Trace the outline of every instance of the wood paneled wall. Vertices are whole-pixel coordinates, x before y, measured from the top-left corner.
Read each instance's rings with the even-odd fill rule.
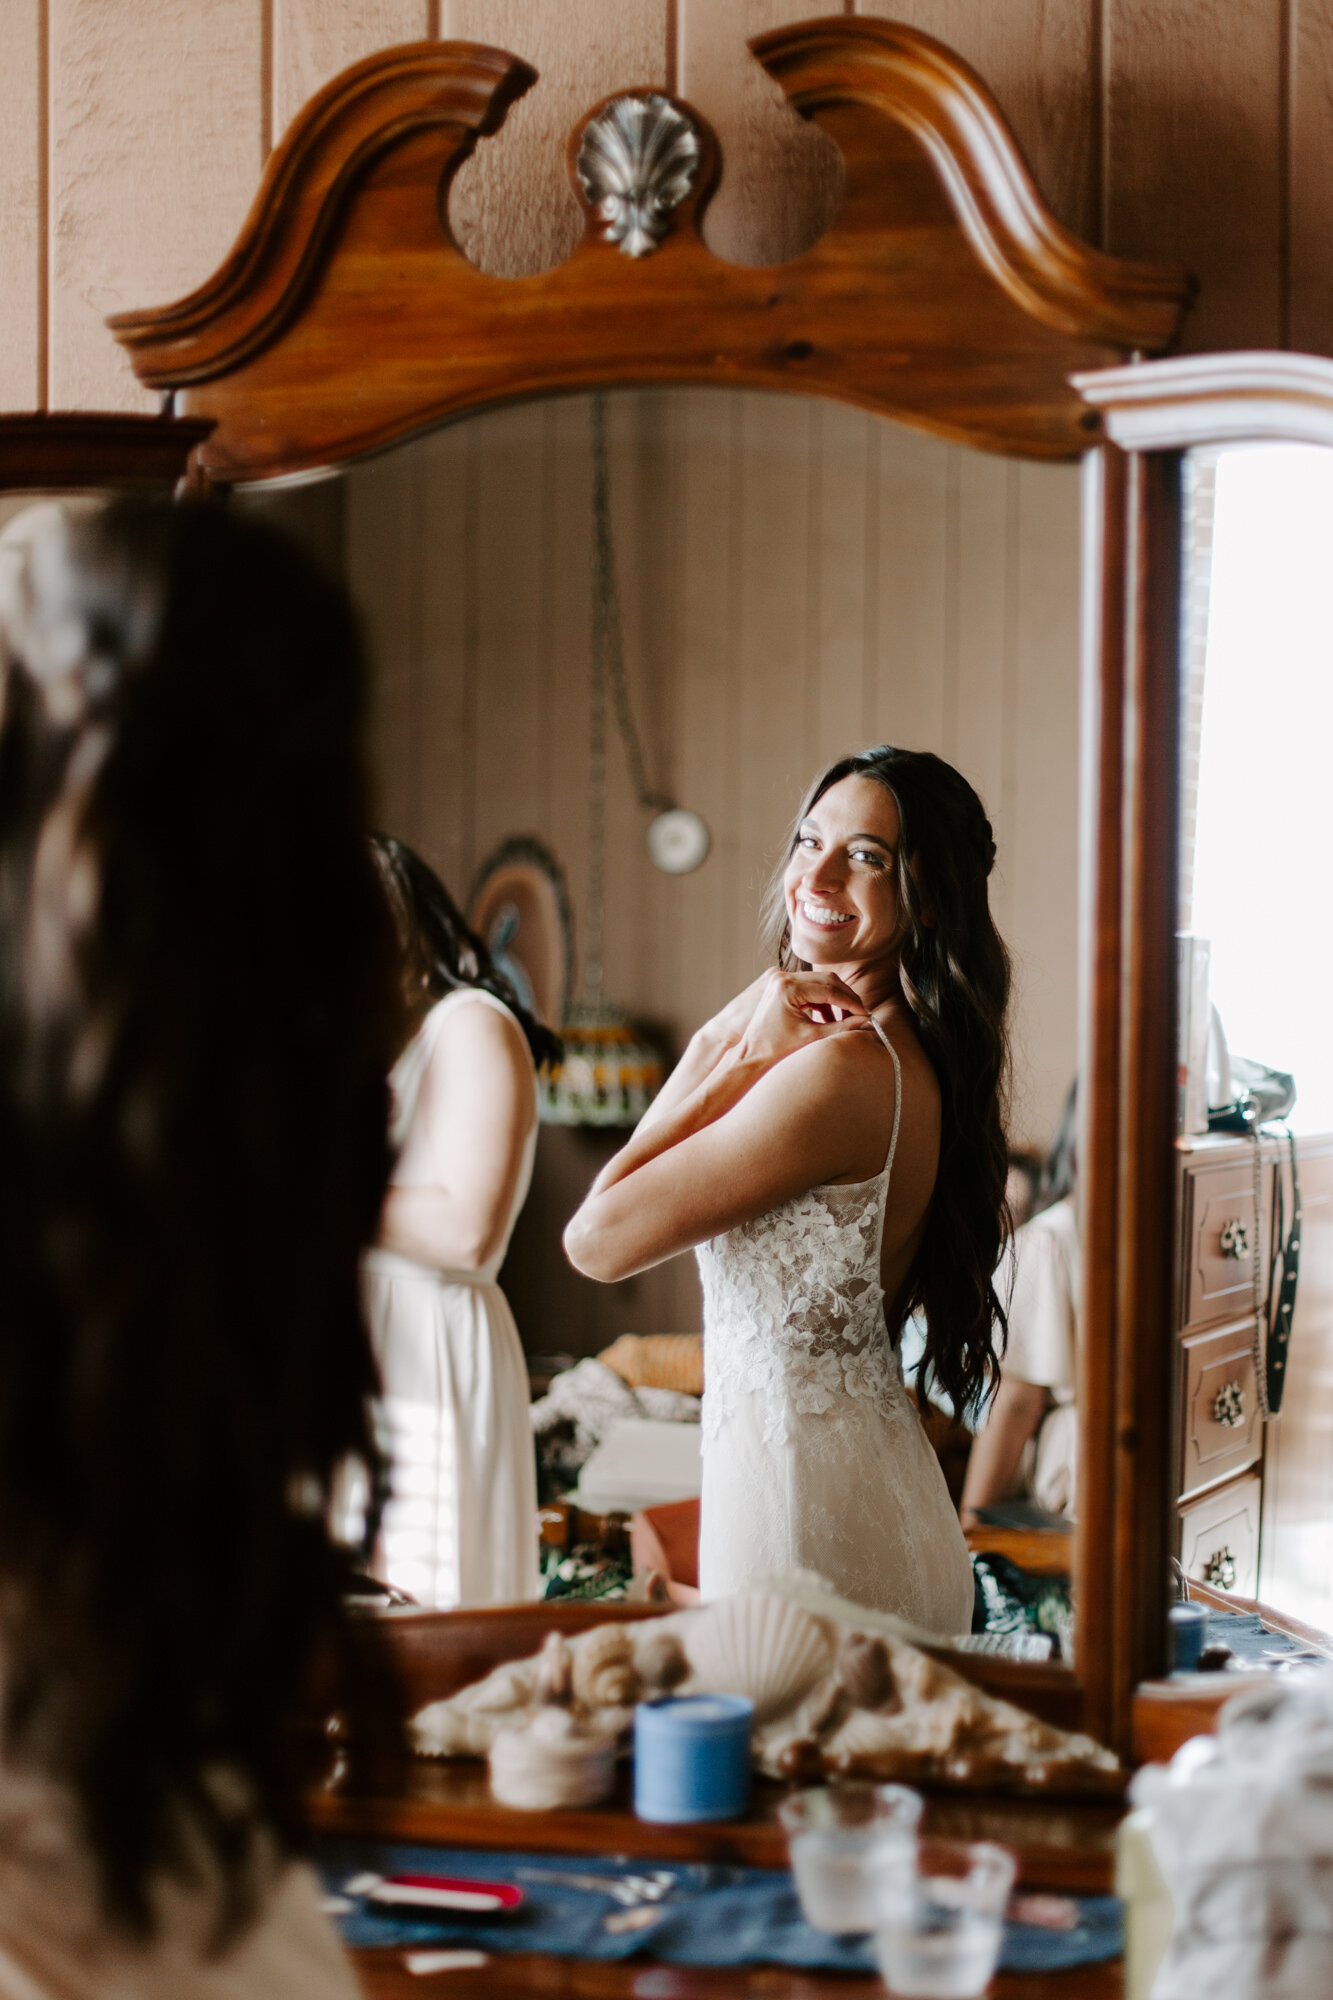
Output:
[[[608,403],[612,495],[629,679],[652,781],[708,819],[714,850],[697,874],[667,878],[650,865],[643,842],[649,816],[633,798],[618,741],[610,742],[604,988],[676,1047],[764,965],[758,906],[804,787],[836,755],[884,738],[946,755],[974,781],[993,819],[999,852],[993,907],[1016,960],[1015,1135],[1040,1144],[1051,1136],[1075,1063],[1077,623],[1077,472],[972,454],[840,406],[752,393],[682,390],[617,393]],[[536,833],[565,864],[580,935],[586,909],[591,483],[588,398],[581,395],[484,414],[348,473],[343,484],[346,563],[376,659],[375,754],[383,822],[423,850],[461,897],[481,859],[509,834]],[[692,1325],[698,1310],[690,1270],[640,1280],[632,1299],[560,1306],[559,1346],[595,1346],[585,1314],[599,1333]],[[595,1146],[545,1134],[546,1181],[534,1196],[550,1240],[600,1162]],[[565,1282],[553,1267],[542,1310]]]
[[[817,134],[800,124],[747,55],[745,38],[775,24],[828,10],[832,0],[131,0],[4,0],[0,31],[0,408],[151,408],[102,324],[109,311],[164,302],[203,281],[229,247],[254,191],[265,152],[302,102],[342,66],[382,46],[435,33],[498,42],[535,63],[541,81],[458,178],[451,213],[470,254],[498,272],[538,269],[565,254],[578,224],[561,157],[567,128],[597,97],[629,84],[659,83],[687,95],[718,128],[727,167],[708,230],[721,254],[756,263],[786,257],[816,234],[836,192],[838,166]],[[859,0],[846,10],[890,14],[939,36],[972,62],[998,95],[1055,214],[1083,235],[1117,252],[1184,260],[1200,275],[1203,293],[1185,332],[1189,347],[1286,345],[1333,353],[1333,7],[1324,0]]]

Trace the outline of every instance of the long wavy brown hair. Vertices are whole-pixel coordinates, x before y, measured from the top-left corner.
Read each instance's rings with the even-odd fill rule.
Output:
[[[819,777],[802,803],[787,849],[789,858],[801,825],[825,792],[846,777],[867,777],[882,785],[896,803],[900,826],[897,886],[907,925],[899,957],[901,991],[940,1086],[941,1136],[937,1176],[924,1234],[906,1286],[894,1304],[900,1323],[917,1311],[927,1326],[922,1380],[937,1382],[959,1411],[976,1409],[996,1374],[1007,1331],[1006,1313],[993,1278],[1010,1228],[1005,1192],[1007,1169],[1006,1127],[1009,1062],[1006,1020],[1010,989],[1010,959],[990,913],[987,884],[996,858],[992,829],[978,795],[958,771],[936,755],[882,745],[839,759]],[[780,964],[789,962],[790,941],[779,875],[770,908]]]
[[[341,1708],[361,1745],[401,1740],[401,1704],[372,1623],[346,1614],[342,1590],[358,1559],[330,1530],[331,1495],[349,1466],[377,1493],[384,1481],[369,1414],[378,1381],[359,1300],[358,1256],[374,1234],[388,1170],[386,1080],[400,1020],[394,935],[369,858],[360,642],[344,596],[272,530],[212,506],[128,503],[11,526],[0,542],[0,1311],[0,1642],[4,1760],[36,1770],[71,1794],[111,1920],[151,1932],[154,1877],[165,1870],[216,1884],[219,1937],[247,1918],[264,1835],[291,1844],[301,1791],[328,1763],[324,1717]]]

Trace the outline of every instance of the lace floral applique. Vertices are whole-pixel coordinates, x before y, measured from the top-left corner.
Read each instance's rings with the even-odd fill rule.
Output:
[[[699,1247],[697,1255],[705,1301],[705,1437],[716,1437],[739,1391],[763,1393],[765,1443],[786,1442],[790,1417],[825,1417],[835,1426],[849,1399],[873,1404],[885,1414],[908,1410],[897,1358],[888,1340],[879,1271],[883,1215],[888,1183],[888,1169],[869,1183],[815,1188]]]

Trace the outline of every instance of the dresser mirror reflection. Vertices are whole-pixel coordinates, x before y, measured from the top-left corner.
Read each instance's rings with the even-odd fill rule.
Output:
[[[535,79],[513,56],[469,44],[421,43],[383,52],[335,78],[300,113],[274,153],[234,253],[191,298],[112,322],[141,381],[216,428],[195,456],[197,482],[253,490],[325,480],[307,499],[363,607],[380,664],[374,723],[383,815],[430,853],[460,895],[504,836],[532,830],[558,858],[588,925],[589,392],[605,391],[627,672],[650,787],[707,821],[713,850],[695,874],[658,874],[614,735],[607,753],[602,992],[643,1020],[667,1053],[760,963],[756,907],[802,786],[828,755],[882,737],[944,752],[980,789],[998,833],[997,915],[1017,962],[1015,1135],[1042,1148],[1077,1067],[1085,1268],[1074,1665],[1011,1666],[1010,1692],[1128,1748],[1131,1687],[1165,1658],[1157,1382],[1135,1360],[1161,1309],[1159,1135],[1169,1135],[1174,1051],[1149,1020],[1153,1072],[1134,1067],[1142,997],[1169,1008],[1172,937],[1150,923],[1162,793],[1151,760],[1133,753],[1142,718],[1129,633],[1149,595],[1133,563],[1142,521],[1169,520],[1101,430],[1070,378],[1171,344],[1192,291],[1185,272],[1109,257],[1072,237],[1049,215],[987,87],[945,47],[899,23],[841,17],[774,30],[751,45],[770,78],[843,156],[843,187],[824,234],[792,262],[767,271],[715,258],[700,223],[720,169],[715,138],[690,107],[634,90],[585,112],[569,134],[567,159],[586,234],[563,265],[510,281],[476,270],[450,234],[450,177]],[[514,1301],[531,1346],[548,1346],[550,1318],[579,1353],[624,1329],[689,1326],[698,1310],[688,1266],[664,1267],[590,1307],[557,1261],[556,1228],[600,1157],[585,1133],[561,1132],[510,1263],[541,1274],[539,1294]],[[611,199],[598,176],[612,127],[664,120],[692,161],[661,201]]]
[[[604,860],[589,882],[590,674],[594,585],[593,397],[579,394],[480,413],[315,486],[255,503],[280,514],[343,572],[364,618],[374,673],[372,730],[380,822],[421,851],[465,904],[479,872],[507,840],[533,838],[560,864],[572,913],[576,994],[588,991],[590,897],[601,894],[601,996],[622,1006],[669,1062],[696,1028],[769,964],[759,909],[805,785],[838,755],[883,740],[940,753],[971,778],[992,818],[998,851],[991,903],[1014,960],[1012,1143],[1043,1155],[1056,1131],[1077,1060],[1078,471],[965,450],[846,406],[742,391],[669,388],[615,391],[606,397],[607,479],[629,705],[650,786],[705,819],[712,847],[699,869],[676,875],[655,868],[644,840],[654,812],[640,804],[612,713],[607,722]],[[560,1230],[624,1130],[544,1125],[535,1179],[502,1279],[531,1354],[593,1355],[621,1334],[696,1330],[701,1319],[693,1261],[685,1257],[609,1288],[577,1277],[559,1251]]]
[[[1183,484],[1182,756],[1179,919],[1181,1052],[1189,1075],[1181,1111],[1181,1341],[1176,1430],[1179,1560],[1189,1579],[1265,1605],[1324,1632],[1333,1631],[1333,1480],[1328,1393],[1333,1364],[1333,1048],[1326,1014],[1333,950],[1317,887],[1327,823],[1327,756],[1333,720],[1327,554],[1333,535],[1333,451],[1315,444],[1274,439],[1200,447],[1186,455]],[[1295,1106],[1258,1135],[1206,1129],[1246,1088],[1246,1057],[1295,1080]]]

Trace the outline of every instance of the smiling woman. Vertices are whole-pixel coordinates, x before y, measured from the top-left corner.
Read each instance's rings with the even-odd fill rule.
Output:
[[[1009,961],[989,914],[986,884],[995,855],[989,823],[973,788],[938,757],[882,747],[836,763],[814,786],[799,816],[778,892],[778,964],[703,1027],[633,1139],[603,1171],[565,1236],[571,1260],[591,1276],[612,1280],[694,1246],[705,1295],[705,1381],[700,1583],[705,1595],[726,1594],[781,1568],[816,1569],[847,1596],[947,1635],[969,1629],[973,1588],[967,1553],[940,1470],[903,1384],[898,1352],[904,1319],[916,1307],[927,1318],[927,1363],[961,1407],[974,1400],[995,1371],[995,1330],[1004,1317],[991,1279],[1003,1240],[1005,1163],[1002,1112]]]

